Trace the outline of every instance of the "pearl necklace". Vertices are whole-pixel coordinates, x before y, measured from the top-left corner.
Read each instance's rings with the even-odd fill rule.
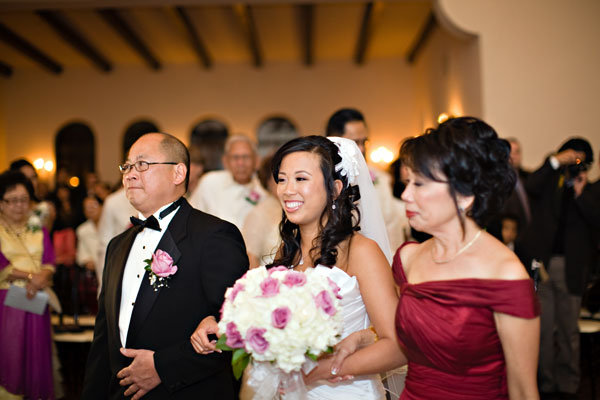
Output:
[[[464,246],[460,249],[458,251],[454,256],[449,259],[445,260],[435,260],[434,256],[433,255],[433,247],[430,253],[432,261],[437,264],[444,264],[449,263],[455,259],[477,241],[477,239],[480,237],[482,230],[481,228],[474,237]]]

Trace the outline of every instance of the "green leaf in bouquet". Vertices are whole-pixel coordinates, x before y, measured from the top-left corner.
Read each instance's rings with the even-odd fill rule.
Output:
[[[222,334],[219,338],[216,344],[216,348],[227,351],[233,351],[234,349],[226,345],[226,342],[227,338],[226,334]]]
[[[324,352],[324,353],[329,354],[333,354],[334,350],[334,347],[330,346],[328,346],[328,347]]]
[[[246,352],[244,348],[240,348],[233,351],[232,362],[232,367],[235,378],[239,380],[241,377],[243,372],[247,366],[250,360],[250,355]]]
[[[313,360],[314,361],[318,361],[318,355],[313,354],[308,351],[306,352],[306,356]]]

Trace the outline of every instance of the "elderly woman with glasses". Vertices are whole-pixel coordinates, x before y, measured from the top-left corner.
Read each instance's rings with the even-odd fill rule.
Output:
[[[21,172],[9,171],[0,176],[0,358],[2,365],[0,369],[0,398],[12,398],[54,399],[52,367],[51,335],[50,318],[48,308],[40,315],[9,306],[4,304],[10,286],[25,288],[26,298],[33,299],[37,293],[50,285],[54,271],[54,253],[48,233],[36,216],[31,214],[33,191],[31,183]]]

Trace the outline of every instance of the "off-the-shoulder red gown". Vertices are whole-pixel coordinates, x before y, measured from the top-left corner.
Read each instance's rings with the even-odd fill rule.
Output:
[[[395,321],[398,338],[408,360],[408,371],[405,387],[400,400],[424,399],[465,400],[488,400],[508,398],[505,361],[502,348],[493,317],[494,312],[503,313],[523,318],[535,318],[540,313],[539,304],[531,280],[458,279],[454,280],[434,281],[412,284],[407,281],[400,259],[401,246],[394,257],[393,272],[401,294]]]

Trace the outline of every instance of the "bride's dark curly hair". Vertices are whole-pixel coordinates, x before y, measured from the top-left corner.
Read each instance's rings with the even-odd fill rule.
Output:
[[[338,252],[336,246],[359,229],[360,215],[356,203],[360,196],[357,186],[348,187],[347,178],[335,171],[335,167],[341,160],[337,146],[325,137],[316,135],[296,138],[286,143],[274,154],[271,169],[273,177],[277,183],[281,162],[287,155],[298,152],[305,152],[318,155],[320,159],[320,168],[324,178],[324,189],[326,193],[326,204],[320,217],[320,228],[318,236],[314,239],[310,253],[315,265],[319,264],[331,267],[336,265]],[[288,267],[297,264],[300,260],[301,254],[300,250],[301,236],[299,226],[288,220],[284,211],[279,227],[282,240],[282,246],[271,266],[284,265]],[[343,187],[339,195],[335,198],[335,180],[341,180]]]
[[[401,147],[400,156],[403,163],[415,172],[435,181],[448,183],[450,194],[452,198],[464,232],[464,216],[459,209],[456,195],[474,196],[474,201],[470,209],[464,215],[473,219],[480,227],[484,227],[491,217],[500,211],[504,202],[514,189],[516,175],[509,163],[510,145],[506,140],[500,139],[494,129],[483,121],[473,117],[461,117],[447,120],[435,129],[429,129],[422,135],[406,140]]]

